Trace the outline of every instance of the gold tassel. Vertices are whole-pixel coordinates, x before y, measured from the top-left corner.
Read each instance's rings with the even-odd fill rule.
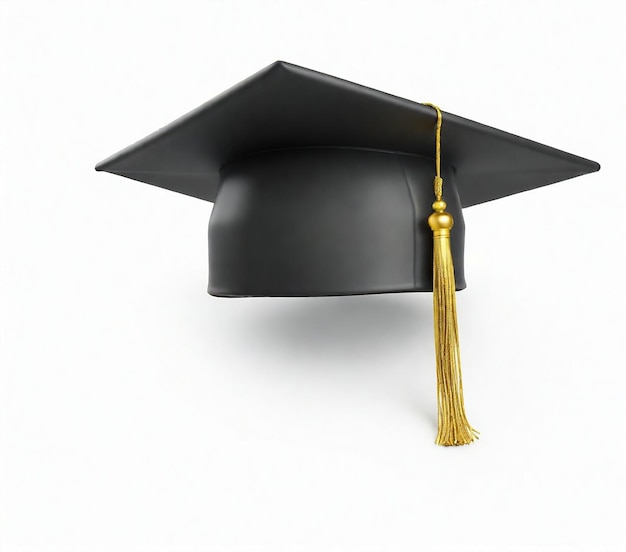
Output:
[[[452,216],[445,211],[446,205],[442,198],[443,181],[440,175],[440,140],[442,116],[438,107],[432,104],[425,104],[435,109],[437,113],[436,142],[436,174],[434,182],[435,201],[432,206],[434,211],[429,217],[428,222],[434,236],[433,253],[433,284],[434,330],[437,372],[438,408],[438,434],[435,441],[437,445],[448,446],[469,444],[478,438],[478,431],[472,428],[467,419],[464,404],[456,307],[454,267],[450,245],[450,232],[454,223]]]

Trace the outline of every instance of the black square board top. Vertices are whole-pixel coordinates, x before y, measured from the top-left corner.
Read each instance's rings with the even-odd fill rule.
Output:
[[[434,157],[433,128],[436,113],[430,107],[292,64],[278,61],[168,125],[98,164],[96,170],[109,172],[209,201],[215,201],[220,179],[220,170],[228,163],[259,153],[275,150],[311,148],[349,148]],[[453,168],[461,206],[466,207],[554,183],[598,170],[600,166],[595,162],[444,112],[443,117],[442,156],[446,164]]]

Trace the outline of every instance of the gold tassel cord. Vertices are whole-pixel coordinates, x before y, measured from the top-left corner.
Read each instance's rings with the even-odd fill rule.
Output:
[[[462,381],[455,293],[455,282],[453,261],[450,245],[450,233],[454,223],[452,216],[445,211],[447,205],[443,199],[443,181],[440,173],[442,113],[436,105],[426,104],[437,112],[436,137],[436,175],[434,179],[434,187],[435,201],[432,206],[434,211],[429,217],[428,222],[433,232],[433,294],[434,328],[437,374],[438,408],[438,434],[435,441],[437,445],[452,446],[469,444],[478,438],[478,432],[469,424],[465,412]]]

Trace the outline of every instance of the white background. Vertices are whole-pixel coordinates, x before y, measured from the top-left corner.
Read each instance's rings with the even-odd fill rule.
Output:
[[[5,551],[448,551],[623,550],[625,505],[624,270],[625,169],[624,2],[449,2],[157,1],[144,2],[0,2],[0,550]],[[466,210],[468,289],[458,296],[467,408],[470,420],[481,432],[480,442],[464,448],[435,447],[436,406],[430,294],[308,299],[218,299],[206,295],[208,203],[93,170],[95,163],[170,121],[279,58],[418,101],[434,101],[446,110],[601,162],[601,172]]]

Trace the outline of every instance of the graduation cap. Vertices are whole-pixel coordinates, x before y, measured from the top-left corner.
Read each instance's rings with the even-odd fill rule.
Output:
[[[454,291],[466,287],[463,269],[464,227],[462,209],[599,170],[598,163],[439,110],[435,105],[417,103],[301,67],[278,61],[158,131],[99,163],[95,168],[215,203],[209,225],[209,293],[220,297],[349,295],[394,292],[433,291],[438,390],[439,427],[437,444],[458,445],[474,441],[477,433],[467,421],[463,400]]]

